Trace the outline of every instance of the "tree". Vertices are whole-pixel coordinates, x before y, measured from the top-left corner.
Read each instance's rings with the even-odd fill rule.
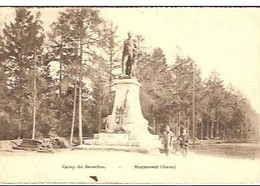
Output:
[[[8,90],[7,95],[13,101],[8,105],[14,104],[15,106],[10,108],[14,114],[10,122],[18,128],[16,136],[23,137],[23,133],[27,138],[31,132],[25,132],[27,131],[31,131],[32,127],[31,122],[33,106],[37,103],[32,101],[34,93],[33,87],[33,83],[30,79],[34,79],[36,70],[34,65],[37,61],[36,56],[36,52],[37,50],[37,55],[41,53],[43,41],[43,36],[40,32],[41,29],[39,21],[35,20],[35,18],[30,11],[24,8],[17,8],[15,12],[16,16],[14,22],[12,22],[8,25],[6,24],[3,30],[3,48],[2,52],[3,60],[2,64],[4,69],[4,72],[7,76],[6,83]]]
[[[217,126],[217,128],[215,129],[215,133],[218,137],[218,129],[220,117],[220,111],[224,105],[223,103],[224,99],[224,94],[225,88],[224,90],[223,82],[220,78],[220,74],[215,71],[212,71],[209,77],[206,81],[206,87],[207,103],[208,107],[207,109],[209,114],[209,118],[211,122],[211,127],[210,138],[214,139],[214,127]]]
[[[115,78],[116,74],[115,73],[116,70],[121,69],[121,58],[120,60],[121,55],[120,50],[123,47],[120,47],[120,41],[118,41],[118,37],[117,32],[118,26],[114,26],[112,21],[111,23],[105,23],[104,26],[103,32],[104,36],[104,40],[102,40],[101,47],[104,51],[105,55],[102,55],[103,61],[107,63],[107,68],[105,64],[102,69],[109,74],[109,94],[108,98],[109,102],[109,111],[111,114],[113,103],[113,98],[112,100],[113,94],[111,89],[112,85],[112,82]],[[101,70],[100,73],[102,73]]]
[[[142,88],[140,92],[140,99],[143,101],[141,102],[144,112],[144,117],[148,118],[149,122],[152,126],[153,130],[155,129],[155,117],[157,123],[162,122],[168,122],[168,118],[164,116],[168,113],[161,112],[164,108],[165,99],[164,99],[167,95],[168,82],[169,78],[169,74],[167,69],[166,58],[161,48],[155,48],[151,54],[144,52],[140,54],[139,58],[140,62],[137,64],[139,71],[138,75],[138,79],[142,85]]]
[[[68,135],[69,122],[71,117],[74,118],[76,113],[72,114],[68,111],[72,109],[72,104],[77,104],[73,102],[73,85],[73,83],[76,88],[78,85],[78,70],[79,66],[78,59],[78,45],[76,36],[74,30],[73,26],[68,22],[73,18],[68,9],[67,10],[59,12],[58,20],[54,22],[51,26],[51,33],[48,34],[49,38],[50,44],[48,48],[49,54],[49,64],[55,66],[56,61],[59,65],[59,70],[57,71],[57,75],[54,79],[55,87],[54,85],[55,90],[53,91],[57,92],[57,98],[55,104],[58,110],[56,112],[59,123],[57,127],[60,135]],[[74,89],[74,98],[75,94],[76,89]]]
[[[66,95],[67,97],[70,89],[75,86],[69,86],[72,85],[78,86],[78,112],[79,132],[80,142],[82,142],[82,118],[82,107],[88,106],[84,102],[82,106],[82,99],[83,95],[87,94],[87,96],[90,96],[89,91],[89,86],[86,86],[90,60],[95,53],[103,38],[101,33],[100,26],[99,26],[103,21],[99,15],[99,11],[95,9],[89,8],[70,8],[60,13],[60,16],[57,22],[55,22],[52,36],[55,36],[55,28],[59,28],[58,37],[59,38],[63,37],[62,45],[58,45],[62,42],[56,36],[51,38],[55,41],[59,40],[52,46],[58,46],[57,50],[60,55],[59,56],[58,61],[63,64],[62,72],[63,76],[59,78],[64,82],[60,84],[65,84],[65,89],[63,99],[61,100],[67,100],[69,104],[70,110],[72,110],[73,97],[71,95],[66,99]],[[63,108],[66,113],[69,110],[64,108],[64,101],[63,102]],[[76,93],[76,89],[74,89],[74,94]],[[66,122],[67,126],[70,123]],[[63,62],[67,59],[66,63]],[[84,108],[85,111],[88,108]],[[62,115],[65,113],[60,113]],[[62,37],[61,35],[65,35]],[[77,82],[75,81],[77,78]],[[55,57],[55,51],[54,54]]]
[[[9,101],[7,97],[6,98],[7,90],[6,82],[8,77],[4,72],[4,67],[2,63],[0,63],[0,88],[1,86],[0,93],[0,103],[1,101],[0,108],[0,140],[7,139],[12,139],[14,135],[15,130],[12,125],[11,126],[9,122],[11,119],[11,115],[8,111],[7,108],[9,108],[8,105]],[[2,52],[3,50],[2,46],[3,47],[4,46],[3,39],[0,34],[0,60],[1,62],[4,61],[4,57]]]
[[[168,107],[171,108],[171,115],[173,115],[176,121],[177,125],[175,126],[178,134],[181,126],[186,128],[190,131],[190,127],[189,123],[191,119],[193,108],[192,106],[193,102],[193,92],[195,95],[195,101],[197,105],[202,98],[200,93],[202,89],[201,84],[200,71],[195,62],[189,57],[181,56],[177,53],[175,63],[170,67],[171,79],[172,83],[170,85],[170,91],[171,99],[169,102]],[[196,116],[195,121],[196,122],[198,118]],[[192,82],[194,77],[194,83]],[[193,90],[193,84],[195,89]],[[196,113],[200,113],[197,110]],[[200,107],[195,107],[198,108]]]

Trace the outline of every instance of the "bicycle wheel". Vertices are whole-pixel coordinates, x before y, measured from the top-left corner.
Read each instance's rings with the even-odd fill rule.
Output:
[[[172,151],[171,151],[174,155],[179,149],[179,145],[178,144],[174,144],[172,148]]]

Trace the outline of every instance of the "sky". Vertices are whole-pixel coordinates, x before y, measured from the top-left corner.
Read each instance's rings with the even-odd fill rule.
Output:
[[[176,45],[182,49],[183,53],[188,55],[195,60],[201,70],[202,79],[208,77],[211,71],[216,70],[224,81],[225,85],[231,84],[249,98],[254,108],[260,113],[260,9],[254,8],[174,8],[137,8],[119,9],[111,8],[102,10],[102,15],[107,19],[113,20],[114,24],[119,25],[118,32],[126,38],[127,31],[143,35],[146,39],[148,46],[161,47],[165,53],[168,61],[174,61],[174,56],[176,52]]]
[[[211,71],[216,70],[224,81],[225,85],[231,84],[249,98],[254,109],[260,114],[260,18],[260,9],[256,8],[100,8],[102,16],[108,21],[113,21],[114,25],[118,25],[118,35],[122,40],[127,38],[127,32],[130,31],[135,35],[139,34],[145,37],[145,46],[158,47],[162,48],[169,63],[173,62],[177,46],[182,49],[183,53],[190,56],[197,63],[201,70],[202,79],[208,77]],[[54,21],[57,16],[58,8],[42,9],[42,10],[42,19],[45,23],[45,27],[48,29],[50,23]],[[10,18],[10,10],[6,8],[0,8],[0,21]]]

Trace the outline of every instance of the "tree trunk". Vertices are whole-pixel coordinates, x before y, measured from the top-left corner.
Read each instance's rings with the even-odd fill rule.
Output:
[[[61,42],[60,57],[60,66],[58,67],[60,67],[59,71],[60,69],[59,73],[60,77],[59,75],[60,82],[59,91],[59,95],[61,98],[62,88],[62,84],[61,86],[62,80],[62,67],[63,53],[63,44],[62,35],[61,37],[61,41],[59,42]]]
[[[34,93],[33,108],[33,126],[32,135],[32,139],[35,139],[36,127],[36,105],[37,93],[37,89],[36,84],[37,86],[36,82],[37,84],[36,80],[37,76],[37,70],[36,55],[36,50],[35,48],[34,59]]]
[[[102,93],[100,93],[99,109],[98,114],[98,131],[100,134],[102,122],[102,100],[101,95]],[[101,90],[99,91],[101,92]]]
[[[209,138],[209,123],[207,123],[207,138]]]
[[[150,112],[151,114],[149,118],[149,125],[148,123],[149,127],[153,124],[154,112],[154,102],[153,100],[151,107],[150,108]]]
[[[22,130],[21,132],[22,126],[22,112],[23,108],[21,104],[20,106],[19,117],[18,130],[18,139],[21,139],[22,137]]]
[[[203,140],[203,120],[201,120],[201,140]]]
[[[193,66],[193,80],[192,95],[192,120],[193,128],[192,126],[193,130],[193,148],[195,147],[196,131],[195,115],[195,69]]]
[[[226,138],[226,124],[224,124],[223,127],[223,138]]]
[[[179,112],[178,115],[178,119],[177,132],[177,136],[181,135],[180,134],[180,127],[181,123],[180,125],[181,121],[181,112]]]
[[[217,121],[216,126],[216,137],[219,138],[219,117],[217,117],[217,119],[216,123]]]
[[[155,128],[155,124],[156,120],[155,122],[155,117],[153,117],[153,133],[155,134],[156,129]]]
[[[103,107],[102,109],[103,103],[102,96],[103,92],[102,90],[103,86],[102,85],[98,85],[100,86],[99,89],[99,99],[98,114],[98,130],[99,134],[101,132],[102,122],[102,111]],[[99,75],[99,82],[103,81],[102,80],[102,79],[100,75],[100,72]],[[101,71],[100,64],[99,66],[99,71]],[[110,86],[109,89],[110,91]],[[110,98],[109,99],[110,101]]]
[[[110,54],[110,58],[109,71],[109,113],[112,113],[112,108],[113,106],[112,103],[113,105],[112,100],[112,66],[113,60],[112,55],[113,55],[111,50]]]
[[[189,139],[190,137],[190,132],[189,127],[190,129],[189,125],[190,127],[190,122],[188,117],[187,124],[187,129]]]
[[[82,126],[82,39],[80,39],[79,46],[80,53],[79,57],[80,57],[79,61],[80,65],[79,76],[79,143],[81,146],[83,141]]]
[[[213,135],[214,129],[214,120],[212,121],[211,130],[211,137],[209,138],[213,139],[214,137],[214,133]]]
[[[18,134],[17,138],[20,139],[22,138],[22,130],[21,132],[22,126],[22,122],[23,118],[22,120],[23,115],[22,117],[23,106],[21,102],[19,102],[19,117],[18,130]],[[21,52],[19,55],[19,60],[20,64],[22,63],[23,59],[23,55]],[[22,86],[22,80],[20,76],[19,78],[19,84],[21,88]]]
[[[60,112],[62,112],[61,107],[62,109],[62,69],[63,53],[63,37],[61,34],[61,38],[60,42],[61,46],[60,51],[60,59],[59,74],[59,82],[60,80],[59,85],[59,105],[58,118],[59,122],[58,127],[58,131],[61,131],[61,117],[62,113]]]
[[[70,141],[70,145],[72,145],[73,138],[74,128],[75,122],[76,108],[76,103],[77,99],[76,101],[77,95],[77,80],[75,76],[74,91],[74,101],[73,110],[72,123],[71,132]]]

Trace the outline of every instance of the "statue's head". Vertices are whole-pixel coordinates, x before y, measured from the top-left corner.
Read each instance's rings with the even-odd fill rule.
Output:
[[[128,37],[131,38],[132,37],[132,33],[130,32],[128,32]]]

